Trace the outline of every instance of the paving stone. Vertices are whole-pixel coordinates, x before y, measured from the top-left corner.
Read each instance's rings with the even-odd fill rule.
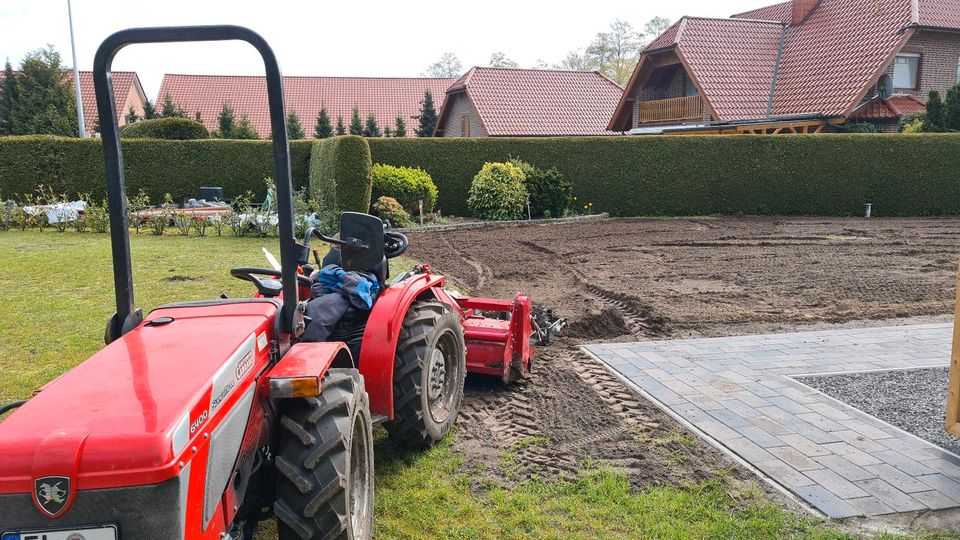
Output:
[[[829,517],[839,519],[863,515],[863,512],[848,502],[838,497],[820,485],[798,486],[792,490],[792,491]]]
[[[928,508],[935,510],[939,510],[957,507],[960,502],[951,498],[936,490],[912,493],[911,496],[918,501],[923,504]]]
[[[954,500],[960,502],[960,482],[958,482],[938,473],[939,474],[926,475],[918,476],[917,479],[921,481]]]
[[[864,480],[856,482],[856,485],[868,491],[875,497],[898,512],[908,512],[926,509],[924,504],[879,478]]]
[[[834,420],[833,420],[817,412],[812,412],[810,413],[802,413],[795,416],[800,419],[815,426],[820,429],[828,432],[833,431],[840,431],[846,428]]]
[[[782,439],[775,436],[754,425],[750,424],[749,426],[743,427],[739,427],[733,428],[738,432],[763,448],[768,448],[788,445]]]
[[[881,460],[853,446],[846,442],[838,442],[821,445],[825,448],[829,450],[833,453],[844,457],[848,460],[857,465],[862,467],[868,465],[874,465],[883,463]]]
[[[847,499],[846,502],[857,508],[861,513],[863,515],[883,515],[897,512],[896,511],[873,496],[866,497]]]
[[[779,435],[778,438],[808,457],[816,457],[830,454],[830,451],[802,436],[798,434]]]
[[[751,460],[754,466],[782,485],[790,489],[805,486],[814,485],[816,482],[807,476],[793,468],[779,459],[771,459],[769,460]]]
[[[660,406],[684,418],[728,449],[832,518],[886,513],[960,507],[960,457],[935,447],[851,407],[835,401],[790,377],[794,376],[946,364],[952,332],[951,324],[832,330],[774,335],[595,345],[583,347],[636,384]]]
[[[768,452],[772,454],[795,469],[802,472],[812,470],[821,469],[825,467],[812,458],[808,457],[793,447],[786,446],[769,448]]]
[[[748,418],[751,423],[762,429],[768,433],[775,436],[792,433],[790,429],[770,418],[766,416],[752,416]]]
[[[846,499],[860,497],[864,497],[870,494],[859,487],[855,484],[847,480],[832,470],[826,469],[818,469],[820,470],[807,471],[805,474],[814,481],[839,497]]]
[[[815,460],[829,469],[838,474],[847,480],[853,481],[864,480],[877,477],[877,474],[858,466],[841,456],[831,454],[817,457],[816,456]]]
[[[911,476],[916,476],[935,473],[930,468],[895,451],[891,450],[874,452],[872,455],[895,467],[897,469]]]
[[[776,458],[766,450],[746,438],[738,438],[729,440],[724,443],[728,448],[748,462],[753,463],[776,460]]]

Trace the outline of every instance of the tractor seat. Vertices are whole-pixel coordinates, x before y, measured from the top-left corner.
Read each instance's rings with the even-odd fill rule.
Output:
[[[388,260],[385,256],[380,263],[373,267],[364,271],[374,275],[377,279],[381,292],[389,275],[389,264]],[[331,265],[341,265],[341,258],[339,248],[331,248],[324,257],[322,261],[322,266],[325,267]]]

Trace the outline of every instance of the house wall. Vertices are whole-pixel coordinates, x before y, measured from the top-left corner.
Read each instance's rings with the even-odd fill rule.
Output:
[[[126,124],[126,116],[129,112],[130,107],[133,106],[134,109],[139,117],[142,118],[144,114],[144,104],[139,92],[138,92],[136,83],[130,85],[127,95],[124,101],[122,110],[117,111],[118,113],[118,124],[121,126]]]
[[[479,115],[467,92],[463,92],[454,96],[449,104],[450,111],[446,118],[443,134],[444,137],[460,137],[465,136],[462,130],[462,125],[463,117],[467,116],[469,124],[469,137],[486,137],[488,135],[481,123]]]
[[[897,89],[898,93],[915,95],[925,103],[930,91],[936,90],[945,96],[948,89],[957,84],[958,72],[958,61],[960,61],[960,33],[955,33],[924,31],[918,31],[903,48],[901,52],[917,53],[921,54],[919,81],[920,88],[915,90]],[[892,78],[894,71],[894,63],[891,62],[886,71]]]

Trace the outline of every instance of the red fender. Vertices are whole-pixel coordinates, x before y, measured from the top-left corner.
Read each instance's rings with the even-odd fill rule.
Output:
[[[395,352],[404,318],[412,303],[423,293],[435,287],[443,288],[445,282],[444,278],[425,271],[385,289],[380,295],[373,307],[364,332],[359,362],[359,369],[364,378],[370,401],[370,409],[373,414],[379,414],[394,419],[393,376]]]
[[[322,391],[321,380],[334,361],[340,360],[344,365],[353,365],[349,349],[341,342],[302,342],[293,345],[288,351],[270,370],[266,375],[269,382],[270,397],[275,398],[312,397],[318,396]]]

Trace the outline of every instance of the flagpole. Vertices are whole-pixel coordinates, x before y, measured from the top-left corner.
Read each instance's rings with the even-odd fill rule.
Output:
[[[83,106],[80,84],[79,70],[77,62],[72,16],[71,0],[67,0],[68,8],[68,16],[70,28],[70,36],[73,62],[74,82],[76,101],[76,107],[78,119],[79,132],[80,138],[87,138],[88,136],[85,128]]]

